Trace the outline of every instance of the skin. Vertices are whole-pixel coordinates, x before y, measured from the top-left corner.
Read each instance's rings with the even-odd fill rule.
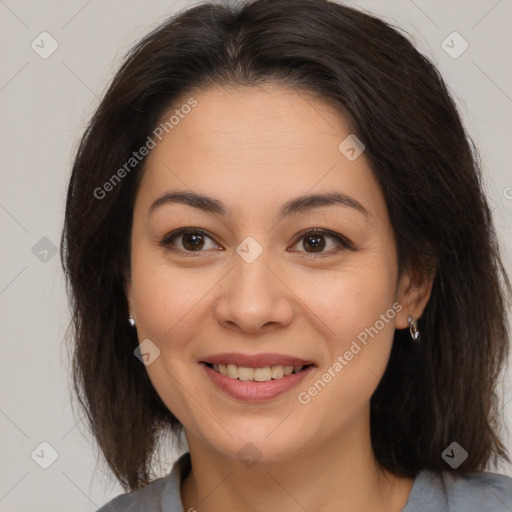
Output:
[[[184,426],[192,461],[192,471],[180,486],[184,510],[296,511],[400,511],[407,501],[413,480],[392,475],[377,464],[370,446],[369,401],[387,366],[395,329],[408,328],[407,316],[420,317],[430,296],[433,278],[411,269],[398,275],[396,245],[384,198],[364,153],[351,162],[337,148],[351,132],[340,112],[316,98],[276,84],[235,89],[216,87],[196,92],[197,105],[150,152],[134,207],[131,246],[131,272],[124,283],[130,311],[136,322],[139,341],[150,339],[162,352],[146,369],[158,395]],[[263,403],[249,403],[229,397],[214,386],[197,361],[218,352],[282,353],[314,361],[318,366],[296,388]],[[342,355],[365,328],[373,325],[396,301],[403,307],[306,406],[298,402],[297,394],[307,389]],[[351,196],[363,205],[368,215],[343,205],[323,206],[278,220],[277,210],[285,202],[300,195],[335,191]],[[194,191],[223,201],[229,213],[226,217],[182,204],[166,204],[147,214],[153,201],[169,190]],[[195,253],[189,237],[179,236],[165,248],[160,243],[168,233],[183,227],[204,229],[209,236]],[[309,237],[298,233],[318,226],[351,240],[352,250],[327,235],[320,239],[327,245],[317,253]],[[262,247],[262,254],[250,264],[238,255],[235,248],[249,235]],[[253,467],[245,467],[236,453],[250,441],[262,455]],[[182,105],[192,95],[186,95],[176,105]]]

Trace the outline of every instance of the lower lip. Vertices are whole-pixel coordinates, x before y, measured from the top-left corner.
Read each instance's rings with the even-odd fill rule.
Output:
[[[200,363],[201,366],[216,386],[230,396],[234,398],[248,402],[263,402],[274,398],[297,386],[314,368],[313,364],[308,367],[296,374],[291,374],[278,379],[263,382],[249,381],[243,381],[231,378],[215,371],[204,363]]]

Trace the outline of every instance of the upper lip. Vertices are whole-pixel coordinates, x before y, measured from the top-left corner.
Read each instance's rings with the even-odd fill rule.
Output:
[[[234,364],[240,366],[252,368],[256,368],[268,366],[304,366],[312,364],[316,364],[311,361],[292,356],[282,354],[270,353],[255,354],[253,355],[238,353],[220,353],[204,357],[200,362],[215,364]]]

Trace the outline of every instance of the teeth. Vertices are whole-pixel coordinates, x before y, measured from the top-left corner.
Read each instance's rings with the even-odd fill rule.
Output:
[[[271,375],[272,379],[276,379],[280,378],[284,376],[284,367],[282,366],[272,366],[271,369]]]
[[[253,380],[254,378],[254,371],[256,371],[252,368],[240,367],[238,367],[238,376],[239,380],[244,381]]]
[[[267,367],[263,367],[254,369],[253,376],[254,374],[253,378],[255,381],[262,382],[266,381],[271,380],[271,369],[268,365]]]
[[[242,381],[253,381],[262,382],[269,381],[273,379],[278,379],[293,373],[297,373],[304,368],[302,365],[294,366],[284,366],[280,365],[276,366],[268,366],[257,368],[244,367],[233,364],[213,364],[213,369],[218,372],[233,379],[238,379]]]
[[[236,365],[232,364],[228,364],[227,367],[227,375],[232,378],[238,378],[238,368]]]

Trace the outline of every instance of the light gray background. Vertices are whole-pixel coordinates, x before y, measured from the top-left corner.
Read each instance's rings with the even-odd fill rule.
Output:
[[[73,415],[70,404],[68,356],[62,339],[70,316],[58,254],[47,253],[45,263],[33,254],[33,247],[45,236],[58,247],[63,218],[65,189],[75,148],[89,118],[125,54],[137,40],[172,13],[194,2],[105,0],[40,1],[0,0],[0,35],[2,46],[0,78],[1,156],[0,216],[2,244],[0,280],[0,326],[2,343],[0,413],[1,444],[0,511],[93,511],[123,490],[108,478],[101,465],[96,465],[96,450]],[[512,0],[447,1],[421,0],[385,1],[347,1],[377,14],[389,22],[408,31],[419,48],[434,61],[445,78],[463,114],[467,128],[479,146],[486,174],[486,189],[503,246],[507,270],[512,274],[512,233],[511,113],[512,109],[511,74],[511,40]],[[60,46],[48,59],[42,59],[30,46],[43,30],[49,32]],[[58,452],[58,458],[46,471],[35,463],[30,454],[45,440]],[[455,30],[469,43],[469,47],[457,60],[450,57],[440,45]],[[509,372],[501,394],[509,428],[512,421],[512,382]],[[511,466],[500,466],[497,470],[512,476]],[[505,432],[504,440],[512,450],[511,432]],[[168,469],[177,453],[169,454]]]

